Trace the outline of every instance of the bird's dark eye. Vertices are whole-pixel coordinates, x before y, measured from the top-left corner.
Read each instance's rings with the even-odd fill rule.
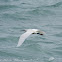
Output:
[[[38,32],[37,34],[39,34]]]

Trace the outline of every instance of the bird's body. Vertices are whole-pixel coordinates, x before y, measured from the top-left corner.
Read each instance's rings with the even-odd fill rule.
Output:
[[[21,46],[24,41],[29,35],[34,34],[38,34],[42,35],[46,32],[41,31],[37,29],[24,29],[26,30],[22,30],[26,32],[20,36],[19,41],[17,45],[17,47]]]

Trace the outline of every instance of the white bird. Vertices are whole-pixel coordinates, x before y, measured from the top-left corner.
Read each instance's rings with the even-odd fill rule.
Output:
[[[24,41],[29,35],[34,34],[38,34],[42,35],[46,32],[41,31],[37,29],[24,29],[26,30],[22,30],[26,32],[20,36],[19,41],[17,45],[17,47],[21,46]]]

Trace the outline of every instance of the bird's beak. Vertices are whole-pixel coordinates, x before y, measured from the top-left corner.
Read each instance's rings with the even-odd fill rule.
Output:
[[[41,34],[39,35],[43,35],[45,34]]]
[[[47,34],[43,31],[39,34],[42,35]]]

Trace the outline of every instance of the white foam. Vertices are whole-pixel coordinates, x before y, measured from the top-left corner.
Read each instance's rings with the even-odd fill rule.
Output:
[[[50,57],[48,61],[51,61],[55,59],[54,57]]]

